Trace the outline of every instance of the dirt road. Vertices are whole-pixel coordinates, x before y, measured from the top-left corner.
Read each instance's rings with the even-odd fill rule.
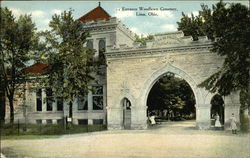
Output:
[[[250,158],[250,134],[244,134],[232,135],[230,131],[195,130],[193,126],[193,122],[189,122],[169,123],[162,124],[147,130],[128,130],[108,131],[85,134],[70,135],[66,135],[59,138],[51,139],[16,140],[2,140],[2,151],[6,156],[8,158],[83,158]]]

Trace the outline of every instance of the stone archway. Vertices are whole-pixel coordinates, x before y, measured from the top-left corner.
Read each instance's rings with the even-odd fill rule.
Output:
[[[203,91],[199,88],[197,83],[195,82],[193,78],[184,71],[176,67],[169,63],[166,64],[166,65],[157,71],[152,74],[149,79],[145,82],[141,91],[140,100],[137,101],[144,107],[146,107],[148,94],[155,83],[155,82],[165,74],[169,72],[173,73],[177,75],[186,81],[190,86],[195,96],[196,104],[195,106],[196,110],[196,126],[199,128],[209,128],[210,126],[210,104],[205,104],[203,95]],[[145,118],[146,116],[146,110],[145,112]]]
[[[111,49],[107,49],[106,57],[107,59],[107,111],[108,129],[122,129],[122,107],[120,104],[121,100],[126,97],[130,100],[132,105],[131,110],[131,129],[143,129],[147,128],[147,97],[152,87],[159,78],[166,73],[169,72],[173,73],[185,80],[189,85],[194,93],[196,105],[196,126],[200,129],[207,129],[211,127],[210,110],[211,105],[210,102],[213,94],[198,86],[202,82],[219,70],[219,69],[223,63],[223,58],[210,51],[211,43],[207,42],[190,42],[183,40],[182,36],[177,33],[173,34],[158,34],[155,42],[147,43],[146,47],[136,47],[130,48],[124,47]],[[239,105],[237,95],[233,94],[225,98],[225,123],[229,118],[230,114],[233,112],[238,114]],[[171,40],[172,36],[182,41],[178,44]]]

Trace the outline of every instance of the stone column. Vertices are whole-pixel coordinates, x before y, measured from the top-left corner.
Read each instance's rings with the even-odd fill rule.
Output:
[[[91,112],[92,112],[93,108],[93,104],[92,91],[89,91],[88,94],[87,98],[88,96],[87,100],[88,98],[88,111]],[[91,88],[90,86],[89,88]]]
[[[57,111],[57,98],[54,98],[54,101],[52,103],[52,111],[55,112]]]
[[[210,104],[199,104],[201,105],[196,105],[196,127],[199,129],[209,129],[211,125],[210,120]]]
[[[146,112],[147,110],[147,106],[132,106],[131,109],[131,129],[146,129],[147,127],[147,116]]]
[[[111,129],[123,129],[123,109],[122,107],[118,108],[107,107],[107,122],[109,131]]]
[[[78,111],[78,98],[74,98],[74,99],[72,106],[72,110],[73,116],[74,118],[74,113]]]
[[[99,53],[99,39],[93,39],[93,49],[97,50],[96,51],[94,56],[97,57],[98,57]]]
[[[68,116],[66,117],[68,117],[69,113],[69,105],[65,100],[63,103],[63,107],[64,117]]]
[[[88,125],[93,125],[93,119],[88,119]]]
[[[74,100],[72,104],[72,123],[74,124],[78,124],[78,119],[76,119],[76,116],[75,116],[78,110],[78,98],[74,98]]]
[[[232,93],[228,96],[226,96],[224,101],[225,105],[225,115],[224,122],[225,120],[224,129],[229,130],[230,130],[230,121],[231,123],[230,119],[232,115],[232,113],[234,113],[234,117],[235,117],[237,121],[237,126],[239,130],[240,128],[240,103],[239,92],[234,92]]]
[[[46,94],[46,90],[44,89],[42,89],[42,110],[43,112],[47,111],[47,107]]]

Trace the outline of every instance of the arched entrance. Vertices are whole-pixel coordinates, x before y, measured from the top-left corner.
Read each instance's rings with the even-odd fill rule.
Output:
[[[158,121],[162,122],[171,121],[178,121],[191,120],[195,119],[195,100],[193,92],[191,88],[186,81],[172,73],[166,73],[158,80],[156,82],[153,86],[149,93],[147,100],[147,116],[149,116],[153,113],[156,117]]]
[[[126,98],[125,97],[122,101],[123,109],[123,125],[124,129],[131,129],[131,102]]]
[[[212,126],[216,125],[215,124],[216,119],[218,119],[221,125],[224,125],[224,101],[221,95],[217,94],[213,96],[211,100],[211,118],[213,121],[211,123]]]
[[[199,128],[206,129],[210,128],[210,106],[211,106],[209,102],[207,103],[204,102],[205,100],[201,90],[198,86],[198,85],[192,78],[192,77],[187,74],[187,73],[180,69],[171,65],[170,63],[167,63],[164,67],[160,69],[151,75],[151,77],[144,83],[144,87],[142,91],[140,101],[142,101],[142,104],[146,106],[147,104],[147,99],[150,91],[155,83],[167,73],[172,73],[178,76],[183,79],[188,83],[192,90],[194,94],[195,101],[196,119],[196,126]],[[146,110],[144,114],[145,116],[145,123],[146,121],[147,114]]]

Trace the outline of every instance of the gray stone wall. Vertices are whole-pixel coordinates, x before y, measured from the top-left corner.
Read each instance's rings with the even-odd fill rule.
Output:
[[[211,107],[210,102],[213,95],[204,89],[197,86],[211,75],[219,70],[223,63],[224,59],[216,54],[209,51],[210,47],[209,44],[198,45],[190,44],[189,47],[179,45],[178,49],[172,48],[160,48],[156,49],[150,48],[146,48],[126,50],[115,50],[107,55],[108,60],[107,77],[107,99],[108,125],[109,129],[123,128],[123,108],[121,102],[122,98],[127,98],[131,101],[132,107],[131,114],[132,112],[131,121],[132,119],[131,127],[135,129],[138,128],[146,128],[147,124],[146,112],[147,106],[146,107],[147,96],[154,83],[163,75],[169,71],[186,80],[191,87],[195,95],[196,103],[196,118],[197,128],[204,129],[210,128],[210,113]],[[232,110],[226,108],[226,111],[232,112]],[[235,108],[237,112],[238,114],[239,109]],[[228,118],[226,113],[226,119]]]

